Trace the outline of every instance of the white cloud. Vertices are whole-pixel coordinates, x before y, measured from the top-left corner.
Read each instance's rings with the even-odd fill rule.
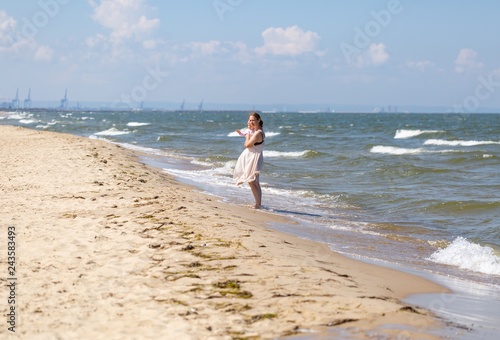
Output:
[[[408,68],[416,69],[421,72],[423,72],[427,70],[435,67],[435,65],[433,62],[425,60],[421,60],[423,61],[411,61],[406,64]]]
[[[384,64],[388,61],[390,57],[386,50],[386,46],[382,43],[371,43],[365,51],[353,57],[353,65],[359,68],[372,65],[375,66],[379,66]]]
[[[219,41],[211,40],[213,41],[205,42],[192,42],[190,45],[191,49],[197,54],[206,55],[212,55],[216,53],[220,50],[221,46],[221,42]]]
[[[14,43],[12,33],[14,30],[16,25],[16,21],[12,17],[8,16],[6,12],[0,10],[0,51],[9,49]]]
[[[105,41],[106,41],[106,37],[105,36],[101,34],[98,34],[94,37],[88,37],[85,41],[86,45],[91,48],[93,48]]]
[[[484,66],[482,63],[476,61],[477,57],[477,52],[468,48],[464,48],[460,50],[458,55],[455,61],[455,71],[458,73],[465,73],[469,71],[472,71],[480,69]]]
[[[21,48],[30,42],[26,39],[22,38],[21,34],[17,30],[17,23],[15,19],[11,17],[4,11],[0,9],[0,52],[17,52]]]
[[[252,58],[251,57],[251,53],[250,53],[246,44],[242,42],[235,42],[231,44],[233,51],[232,55],[234,59],[244,64],[246,64],[250,62]]]
[[[40,46],[39,46],[35,52],[34,57],[36,61],[48,62],[51,61],[54,53],[53,49],[47,46],[42,46],[44,45]]]
[[[369,59],[370,62],[374,65],[381,65],[385,63],[386,63],[389,58],[388,54],[385,50],[385,45],[381,43],[377,44],[370,44],[367,55]]]
[[[8,15],[5,11],[1,10],[0,11],[0,32],[2,33],[10,30],[14,30],[16,26],[17,23],[16,23],[15,19],[14,19]]]
[[[160,19],[156,18],[150,19],[144,14],[150,11],[144,0],[103,0],[98,4],[93,0],[89,0],[90,5],[94,8],[93,19],[103,26],[111,30],[109,40],[114,44],[119,44],[129,39],[139,41],[151,35],[160,25]]]
[[[226,62],[230,60],[235,60],[241,63],[250,63],[251,57],[246,44],[242,42],[237,42],[212,40],[210,41],[195,41],[187,43],[170,45],[172,46],[163,50],[164,57],[172,64],[183,63],[202,60],[206,63],[217,62]]]
[[[255,52],[260,55],[268,54],[281,55],[288,55],[293,56],[304,53],[315,51],[317,42],[320,38],[317,33],[310,31],[306,31],[306,32],[297,26],[291,26],[286,28],[277,28],[271,27],[262,32],[262,36],[264,40],[264,45],[255,49]]]
[[[163,41],[158,39],[147,39],[142,42],[142,45],[144,49],[152,50],[157,48]]]
[[[17,21],[12,17],[7,14],[8,13],[0,9],[0,53],[9,53],[15,55],[15,54],[25,56],[32,55],[31,53],[38,48],[38,44],[36,42],[33,38],[28,38],[19,30]]]

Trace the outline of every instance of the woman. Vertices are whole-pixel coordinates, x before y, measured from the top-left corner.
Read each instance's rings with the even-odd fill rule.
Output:
[[[263,165],[263,151],[265,134],[263,130],[263,122],[260,116],[257,112],[252,112],[249,114],[248,125],[248,130],[244,135],[240,130],[236,130],[237,133],[245,136],[245,140],[244,145],[245,149],[238,158],[234,171],[233,177],[236,181],[237,185],[247,182],[251,188],[255,201],[254,209],[259,209],[261,206],[261,202],[262,194],[259,179],[259,175]]]

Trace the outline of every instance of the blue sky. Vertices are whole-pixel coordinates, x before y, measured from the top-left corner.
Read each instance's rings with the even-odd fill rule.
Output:
[[[70,104],[100,101],[133,107],[144,101],[146,107],[156,102],[186,103],[221,103],[236,106],[242,104],[260,108],[300,105],[311,108],[339,108],[347,106],[387,107],[438,106],[456,111],[475,112],[500,107],[500,19],[500,2],[493,0],[470,1],[460,0],[361,0],[357,1],[325,0],[176,0],[48,0],[18,1],[0,0],[0,102],[11,100],[18,88],[21,102],[30,88],[33,102],[44,100],[58,102],[67,87]]]

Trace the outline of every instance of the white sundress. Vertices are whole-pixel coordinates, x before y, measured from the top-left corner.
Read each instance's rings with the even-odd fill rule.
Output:
[[[237,186],[242,184],[255,181],[256,177],[262,169],[263,163],[263,156],[264,140],[262,143],[245,149],[241,154],[238,159],[234,170],[233,177],[236,181]]]

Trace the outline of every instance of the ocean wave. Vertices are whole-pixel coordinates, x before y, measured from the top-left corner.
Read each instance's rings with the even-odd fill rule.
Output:
[[[456,266],[462,269],[469,270],[486,274],[500,275],[500,257],[496,255],[493,248],[469,242],[468,240],[462,237],[458,237],[446,247],[438,250],[431,255],[428,260],[438,263]]]
[[[236,164],[236,160],[233,160],[226,162],[221,166],[212,168],[212,173],[216,175],[226,175],[231,177],[232,178],[233,171]],[[204,164],[201,161],[200,165],[201,165],[209,166],[213,164],[208,163]],[[193,161],[192,164],[198,164]]]
[[[422,148],[403,148],[388,146],[373,146],[370,151],[372,153],[384,154],[399,155],[417,154],[430,153],[440,153],[461,152],[458,150],[430,150]]]
[[[437,139],[429,139],[424,142],[424,145],[451,146],[472,146],[483,145],[496,144],[500,144],[500,141],[476,141],[472,140],[470,141],[456,140],[452,141]]]
[[[264,150],[264,155],[265,157],[274,158],[296,158],[309,157],[313,156],[318,153],[317,152],[312,150],[308,150],[293,152],[285,152],[269,150]]]
[[[387,154],[395,155],[416,154],[420,154],[425,152],[425,150],[421,148],[412,149],[387,146],[375,146],[371,148],[370,152],[372,153]]]
[[[281,134],[278,132],[265,132],[265,136],[268,137],[273,137]],[[233,132],[228,133],[227,137],[240,137],[240,135],[235,131],[231,131]],[[244,128],[246,129],[239,129],[243,132],[244,132],[248,129]]]
[[[446,131],[440,130],[412,130],[400,129],[402,130],[397,130],[394,139],[406,139],[418,136],[423,134],[438,133],[443,133]]]
[[[137,145],[128,143],[115,143],[117,144],[127,149],[128,149],[150,155],[161,156],[178,159],[187,159],[187,158],[173,153],[166,150],[142,146]],[[114,143],[114,142],[104,139],[105,140],[109,142]],[[96,138],[98,137],[93,137]]]
[[[499,211],[500,207],[500,202],[495,200],[488,201],[472,200],[462,200],[460,201],[453,201],[441,202],[433,204],[430,204],[425,208],[429,211],[444,212],[455,215],[460,214],[470,214],[476,212],[480,212],[493,211],[491,212]]]
[[[231,132],[226,136],[231,137],[243,137],[235,131],[233,131]],[[244,128],[240,129],[241,132],[244,133],[248,130],[247,128]]]
[[[38,121],[31,119],[21,119],[20,118],[19,123],[28,125],[29,124],[37,123]]]
[[[151,123],[135,122],[131,122],[127,123],[127,126],[132,127],[137,127],[150,125]]]
[[[203,161],[198,159],[195,159],[191,161],[192,164],[199,165],[206,167],[212,167],[213,165],[213,163],[207,161]]]
[[[17,120],[28,118],[30,115],[26,113],[17,114],[19,113],[11,113],[13,114],[9,114],[8,119]]]
[[[119,130],[113,127],[113,128],[95,133],[94,135],[103,136],[114,136],[128,134],[132,131],[125,131]]]

